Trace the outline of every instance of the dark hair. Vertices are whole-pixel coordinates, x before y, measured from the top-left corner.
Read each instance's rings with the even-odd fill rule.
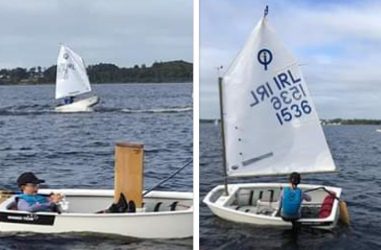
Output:
[[[295,184],[293,185],[298,185],[300,183],[301,179],[301,177],[299,173],[295,172],[294,172],[290,174],[289,179],[290,183]]]

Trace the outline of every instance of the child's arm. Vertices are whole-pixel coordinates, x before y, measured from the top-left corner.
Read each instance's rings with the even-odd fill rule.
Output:
[[[311,196],[303,192],[302,195],[303,200],[305,200],[309,202],[312,200]]]
[[[279,204],[278,211],[280,211],[282,207],[283,192],[283,189],[280,193],[278,201],[279,201]]]
[[[20,199],[17,204],[17,209],[23,211],[31,212],[44,211],[52,211],[52,209],[53,203],[51,202],[41,203],[43,204],[38,203],[31,205],[26,201],[22,199]]]

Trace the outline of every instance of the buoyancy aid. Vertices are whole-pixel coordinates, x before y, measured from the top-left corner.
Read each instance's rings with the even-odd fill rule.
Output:
[[[299,217],[299,212],[302,201],[302,190],[299,188],[293,189],[289,187],[285,187],[283,191],[282,206],[282,216],[295,218]]]
[[[19,197],[17,198],[25,200],[29,205],[33,205],[37,203],[40,204],[46,203],[48,202],[47,197],[40,195],[34,195],[22,194],[17,196]]]

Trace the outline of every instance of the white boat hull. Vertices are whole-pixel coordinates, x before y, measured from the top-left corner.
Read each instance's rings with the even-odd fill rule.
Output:
[[[3,202],[0,206],[0,231],[5,232],[13,231],[22,232],[51,233],[78,232],[87,232],[113,234],[139,238],[184,238],[193,236],[193,197],[192,193],[178,192],[164,192],[154,191],[148,194],[144,199],[146,206],[142,211],[138,211],[134,213],[96,213],[96,211],[102,210],[110,206],[113,201],[114,190],[74,190],[67,189],[63,190],[42,190],[39,192],[47,194],[52,191],[65,194],[66,198],[69,202],[69,211],[60,213],[44,212],[31,213],[20,211],[10,210],[6,207],[15,199],[11,198]],[[171,212],[168,206],[176,200],[178,203],[177,208]],[[160,202],[162,203],[158,211],[153,211],[153,206]]]
[[[91,96],[91,97],[84,99],[76,101],[70,104],[66,104],[62,105],[56,107],[55,110],[61,112],[90,112],[94,110],[91,108],[99,102],[99,97],[97,96]]]
[[[203,201],[211,210],[214,214],[223,219],[230,221],[241,223],[245,223],[257,225],[283,227],[292,227],[291,222],[284,221],[278,214],[278,208],[279,204],[277,199],[282,188],[290,184],[282,183],[251,183],[247,184],[229,184],[228,187],[229,196],[224,196],[224,186],[220,185],[216,187],[207,194]],[[338,202],[336,199],[333,203],[331,212],[327,218],[303,218],[303,211],[302,218],[297,221],[301,224],[324,229],[330,229],[336,226],[339,216],[339,208]],[[320,190],[309,193],[312,198],[312,202],[303,202],[302,207],[315,206],[317,210],[327,193]],[[325,186],[326,189],[335,192],[336,196],[340,197],[342,188],[330,187]],[[304,190],[317,188],[322,186],[316,185],[306,185],[300,184],[299,187]],[[264,195],[260,200],[257,195],[261,190]],[[273,198],[269,199],[271,189],[274,195]],[[250,199],[250,191],[254,191],[253,192]]]

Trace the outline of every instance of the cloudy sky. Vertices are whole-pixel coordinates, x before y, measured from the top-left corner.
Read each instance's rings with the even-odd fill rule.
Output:
[[[155,61],[177,60],[181,59],[191,62],[193,55],[193,6],[192,1],[186,0],[111,0],[11,0],[0,0],[0,68],[43,66],[50,66],[56,63],[60,43],[66,44],[83,57],[88,65],[101,62],[108,62],[127,67],[143,63],[150,65]]]
[[[370,118],[381,119],[381,1],[349,1],[277,0],[260,0],[256,1],[246,0],[239,1],[231,0],[209,0],[200,2],[200,118],[214,118],[218,116],[217,73],[217,65],[223,65],[225,70],[239,51],[249,34],[263,14],[264,7],[267,3],[270,9],[268,19],[271,24],[285,44],[294,54],[302,66],[304,76],[319,114],[320,118]]]

